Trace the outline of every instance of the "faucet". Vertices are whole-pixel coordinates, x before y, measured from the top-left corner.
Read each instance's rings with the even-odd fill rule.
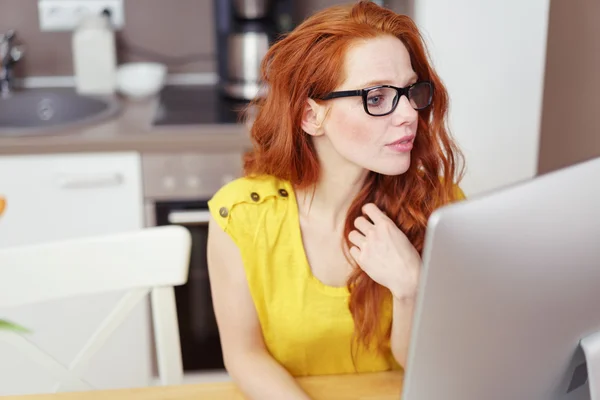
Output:
[[[13,65],[21,59],[24,53],[23,47],[14,45],[15,30],[10,30],[4,34],[0,34],[0,97],[6,97],[10,94],[13,84]]]

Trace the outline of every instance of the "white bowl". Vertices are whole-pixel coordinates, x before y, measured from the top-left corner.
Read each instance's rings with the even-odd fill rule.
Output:
[[[117,90],[122,94],[133,99],[143,99],[155,95],[163,88],[167,73],[167,67],[161,63],[143,62],[121,64],[118,68],[116,77],[117,83]]]

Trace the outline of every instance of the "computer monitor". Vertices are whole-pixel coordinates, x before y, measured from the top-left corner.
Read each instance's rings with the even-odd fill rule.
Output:
[[[600,157],[517,184],[441,208],[430,217],[423,254],[423,269],[403,387],[402,400],[599,400],[600,386]]]

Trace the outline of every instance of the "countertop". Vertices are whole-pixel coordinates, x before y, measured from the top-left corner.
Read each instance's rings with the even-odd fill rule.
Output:
[[[200,152],[243,151],[250,146],[247,126],[231,117],[231,113],[223,112],[223,107],[215,97],[214,87],[196,87],[194,96],[187,96],[194,101],[186,101],[186,95],[172,98],[177,101],[170,101],[177,107],[187,107],[187,114],[183,113],[170,119],[179,119],[179,123],[173,123],[166,118],[159,124],[153,125],[153,121],[162,109],[161,97],[164,93],[143,101],[135,101],[119,98],[122,106],[120,113],[111,119],[93,125],[73,126],[60,131],[32,136],[0,136],[0,155],[75,152],[133,151],[145,153],[158,152]],[[195,106],[198,110],[198,114],[191,114]],[[174,90],[185,91],[189,86]],[[199,93],[196,88],[202,88],[203,92]],[[170,93],[170,88],[166,88],[166,94]],[[173,117],[172,109],[168,117]]]
[[[313,400],[400,400],[402,385],[402,372],[383,372],[366,374],[330,376],[320,376],[299,378],[298,383],[309,395]],[[200,384],[103,391],[22,396],[5,396],[2,400],[145,400],[163,400],[167,399],[178,400],[243,400],[244,398],[232,382],[219,382]]]

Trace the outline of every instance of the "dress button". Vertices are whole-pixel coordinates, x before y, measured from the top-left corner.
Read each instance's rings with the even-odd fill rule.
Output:
[[[288,195],[288,192],[284,189],[279,189],[279,192],[280,196],[285,197],[289,196]]]
[[[225,207],[221,207],[219,211],[220,216],[224,218],[228,216],[228,209]]]
[[[257,202],[260,200],[260,196],[255,192],[252,192],[251,194],[251,198],[253,201]]]

